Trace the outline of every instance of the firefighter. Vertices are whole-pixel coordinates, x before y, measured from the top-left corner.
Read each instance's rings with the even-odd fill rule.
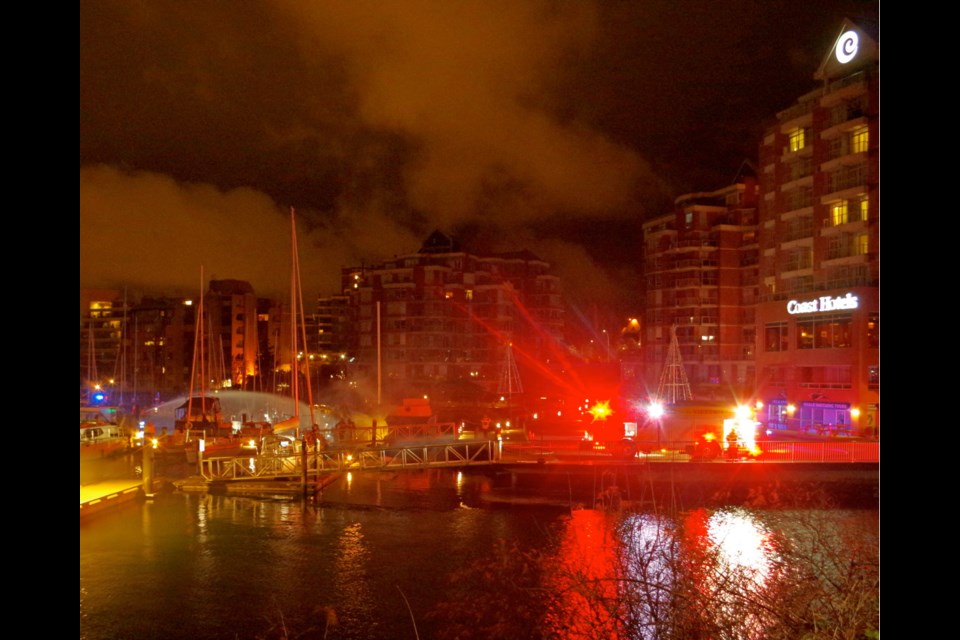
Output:
[[[730,458],[736,458],[738,454],[738,435],[736,430],[732,429],[728,434],[726,439],[727,441],[727,456]]]
[[[488,415],[484,415],[481,421],[481,428],[484,439],[490,439],[490,426],[491,420]]]

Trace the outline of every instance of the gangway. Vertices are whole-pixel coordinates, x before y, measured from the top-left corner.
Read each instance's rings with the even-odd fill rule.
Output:
[[[306,455],[301,451],[292,455],[262,455],[246,457],[211,457],[202,459],[200,465],[201,476],[208,482],[225,480],[256,479],[260,480],[302,478],[306,463],[306,477],[315,477],[320,474],[345,471],[395,469],[413,469],[472,466],[494,464],[501,459],[501,443],[494,441],[470,441],[466,442],[352,450],[307,451]]]

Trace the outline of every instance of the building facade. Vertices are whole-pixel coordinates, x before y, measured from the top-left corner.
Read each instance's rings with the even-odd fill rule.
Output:
[[[741,396],[750,394],[755,383],[755,359],[756,326],[754,313],[759,279],[759,242],[757,232],[759,190],[755,171],[745,162],[734,184],[713,192],[685,194],[676,199],[674,211],[643,224],[644,262],[646,301],[643,326],[643,359],[647,389],[656,390],[674,332],[693,397],[697,399],[727,398],[733,392]]]
[[[257,374],[257,360],[259,343],[257,322],[258,316],[257,299],[250,282],[235,280],[211,280],[205,300],[205,307],[208,325],[204,332],[210,339],[208,347],[209,369],[212,373],[209,379],[213,388],[244,388],[247,380]]]
[[[341,270],[343,293],[349,300],[352,332],[348,351],[356,356],[350,377],[378,384],[383,398],[393,402],[399,397],[421,395],[442,387],[446,383],[459,383],[496,394],[504,368],[508,363],[508,348],[522,369],[525,362],[550,362],[550,353],[563,335],[563,306],[559,279],[550,272],[550,265],[529,252],[479,256],[462,250],[453,238],[435,231],[416,253],[403,255],[379,264]]]
[[[760,298],[756,308],[758,335],[757,351],[758,399],[764,403],[763,420],[773,427],[834,433],[876,434],[879,425],[879,47],[875,31],[868,25],[846,21],[814,77],[821,85],[778,114],[775,123],[766,130],[760,149]]]
[[[107,402],[144,406],[201,389],[253,388],[254,378],[262,377],[264,345],[270,345],[266,335],[269,311],[262,300],[257,299],[249,283],[235,280],[212,280],[204,297],[203,322],[198,326],[199,299],[187,297],[143,296],[138,299],[116,290],[81,290],[80,339],[81,400],[95,387],[108,391]]]

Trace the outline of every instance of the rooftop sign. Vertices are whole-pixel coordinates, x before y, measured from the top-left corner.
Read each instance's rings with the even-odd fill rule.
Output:
[[[837,41],[835,47],[835,56],[838,62],[845,65],[856,57],[859,47],[859,36],[854,30],[848,30],[841,35]]]

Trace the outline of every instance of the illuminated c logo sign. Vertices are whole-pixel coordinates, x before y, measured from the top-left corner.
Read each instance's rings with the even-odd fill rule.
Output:
[[[836,44],[835,51],[835,55],[837,59],[841,64],[845,64],[849,62],[856,56],[858,49],[858,36],[856,32],[852,31],[847,31],[841,35]]]

